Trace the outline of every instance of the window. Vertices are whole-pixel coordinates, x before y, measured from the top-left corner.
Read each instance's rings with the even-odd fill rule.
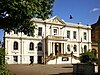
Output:
[[[13,56],[13,60],[14,62],[18,62],[18,56]]]
[[[42,27],[39,27],[38,30],[38,36],[42,36]]]
[[[85,44],[84,46],[84,52],[88,51],[87,50],[87,46]]]
[[[85,31],[84,34],[84,40],[88,39],[87,38],[86,35],[87,35]]]
[[[67,31],[67,38],[70,38],[70,31]]]
[[[77,45],[73,45],[75,46],[73,48],[75,53],[77,50]]]
[[[54,35],[57,35],[57,29],[54,29]]]
[[[73,31],[73,39],[76,39],[76,31]]]
[[[29,50],[34,50],[34,43],[31,42],[29,46]]]
[[[18,42],[15,41],[13,45],[14,49],[14,50],[18,50]]]
[[[42,43],[38,43],[38,51],[42,51]]]
[[[67,50],[70,51],[70,45],[68,43],[67,47]]]

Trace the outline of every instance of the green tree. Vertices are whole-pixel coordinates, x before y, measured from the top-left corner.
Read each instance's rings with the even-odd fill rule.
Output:
[[[0,0],[0,29],[3,29],[8,32],[11,30],[13,30],[17,32],[24,32],[26,34],[33,35],[35,26],[34,26],[32,21],[30,19],[34,17],[43,19],[44,20],[48,18],[49,18],[50,15],[52,15],[53,9],[52,11],[53,3],[56,1],[54,0]]]
[[[2,48],[0,48],[0,75],[11,75],[5,64],[5,50]]]
[[[5,63],[5,50],[1,48],[0,49],[0,65],[6,64]]]

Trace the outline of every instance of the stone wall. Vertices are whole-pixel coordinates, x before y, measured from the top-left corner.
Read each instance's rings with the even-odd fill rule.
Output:
[[[79,74],[80,75],[94,75],[95,73],[95,68],[94,64],[85,64],[81,63],[79,64],[73,64],[73,73],[77,75]]]

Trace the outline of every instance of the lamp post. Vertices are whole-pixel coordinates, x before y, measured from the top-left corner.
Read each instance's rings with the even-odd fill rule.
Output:
[[[22,64],[22,33],[21,31],[20,42],[20,64]]]
[[[44,39],[44,64],[46,64],[46,53],[45,55],[46,49],[45,51],[46,47],[45,46],[46,46],[45,42],[46,44],[46,22],[44,22],[45,28],[45,32]]]

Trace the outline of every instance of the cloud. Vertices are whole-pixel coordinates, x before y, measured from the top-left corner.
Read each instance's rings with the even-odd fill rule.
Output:
[[[93,9],[89,11],[92,12],[100,11],[100,8],[93,8]]]

